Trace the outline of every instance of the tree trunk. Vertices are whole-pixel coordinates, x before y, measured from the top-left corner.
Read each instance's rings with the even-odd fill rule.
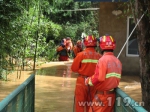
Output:
[[[137,0],[137,2],[135,2],[135,4],[137,7],[137,9],[135,9],[135,15],[137,15],[138,16],[134,18],[136,19],[136,18],[140,19],[143,14],[144,13],[145,13],[144,17],[143,17],[138,26],[137,31],[137,36],[139,51],[139,55],[140,71],[140,77],[142,93],[142,100],[144,103],[145,104],[141,106],[145,106],[143,107],[150,112],[150,94],[149,96],[150,92],[150,26],[149,17],[147,15],[148,11],[148,7],[146,7],[146,3],[143,2],[150,2],[147,0],[148,1],[141,0]]]

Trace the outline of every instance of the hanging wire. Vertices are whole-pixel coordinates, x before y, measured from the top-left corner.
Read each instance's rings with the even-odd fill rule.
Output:
[[[58,10],[61,11],[83,11],[88,10],[93,11],[101,9],[99,8],[83,8],[85,9],[80,9],[68,10]]]

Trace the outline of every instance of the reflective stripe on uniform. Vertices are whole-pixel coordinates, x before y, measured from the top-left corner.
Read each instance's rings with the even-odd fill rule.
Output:
[[[97,63],[99,61],[97,60],[89,59],[85,59],[81,61],[83,62],[81,63]]]
[[[106,74],[106,78],[114,77],[121,78],[121,74],[115,73],[108,73],[110,74]]]

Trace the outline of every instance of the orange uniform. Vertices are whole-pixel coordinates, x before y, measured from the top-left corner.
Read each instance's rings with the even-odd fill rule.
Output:
[[[73,72],[75,72],[79,73],[79,75],[76,82],[75,95],[75,102],[76,112],[88,112],[89,106],[86,105],[88,104],[82,105],[82,103],[88,103],[86,102],[90,101],[93,98],[94,94],[94,87],[86,86],[85,83],[85,78],[91,76],[93,73],[94,75],[94,69],[95,71],[96,64],[101,56],[100,54],[95,51],[94,47],[87,47],[85,50],[79,53],[78,52],[77,58],[76,56],[72,64],[71,68]],[[84,109],[86,106],[86,111],[84,111]]]
[[[94,98],[93,101],[95,105],[91,106],[89,112],[113,112],[114,105],[115,101],[115,95],[113,89],[115,89],[119,84],[121,76],[122,66],[121,62],[114,56],[113,52],[105,52],[103,56],[99,59],[98,63],[97,63],[94,75],[89,78],[89,83],[95,87],[96,89],[96,93]],[[101,105],[98,106],[96,105],[99,101]]]
[[[77,46],[76,44],[73,48],[73,57],[75,58],[76,57],[78,53],[82,51],[82,48]]]
[[[59,56],[59,61],[68,61],[69,59],[68,53],[66,48],[64,47],[66,46],[59,46],[57,49],[57,53]]]

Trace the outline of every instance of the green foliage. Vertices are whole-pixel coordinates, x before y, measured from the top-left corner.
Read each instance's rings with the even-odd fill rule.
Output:
[[[58,40],[59,38],[60,37],[61,37],[60,31],[61,33],[63,31],[61,25],[55,23],[51,21],[47,22],[50,24],[47,26],[47,39],[48,41],[46,42],[49,42],[49,40]]]
[[[57,60],[56,47],[57,47],[54,42],[54,40],[50,40],[48,44],[46,46],[43,53],[42,52],[43,57],[44,55],[48,61]]]
[[[76,11],[74,10],[88,8],[92,7],[92,6],[91,2],[75,2],[72,0],[65,0],[61,1],[51,0],[50,2],[49,0],[50,6],[50,13],[48,13],[48,11],[44,13],[49,19],[55,23],[57,23],[61,25],[63,30],[60,30],[60,36],[59,34],[58,38],[54,38],[58,40],[54,40],[57,42],[58,42],[62,39],[66,37],[71,37],[72,39],[72,40],[76,41],[76,40],[81,38],[82,31],[83,32],[85,32],[87,34],[95,34],[93,35],[98,36],[98,29],[97,18],[95,18],[97,13],[96,11],[82,10],[84,11]],[[54,39],[52,36],[47,37],[50,38]]]
[[[78,27],[76,24],[70,24],[69,21],[66,25],[62,25],[63,29],[62,33],[61,31],[61,37],[62,35],[61,39],[65,38],[66,37],[71,37],[72,39],[76,37],[76,34]]]
[[[56,2],[56,0],[52,0],[54,1],[49,1],[50,3],[50,11],[51,11],[49,15],[47,10],[47,12],[45,12],[45,15],[50,18],[50,20],[51,20],[56,23],[62,24],[66,24],[68,22],[73,23],[77,23],[81,21],[85,21],[84,20],[86,21],[86,17],[90,14],[88,13],[92,13],[94,11],[76,11],[74,10],[88,8],[92,7],[91,2],[75,2],[72,0],[64,0],[62,1],[60,0]]]
[[[49,60],[51,60],[55,57],[56,60],[56,47],[62,39],[66,37],[70,37],[74,42],[81,38],[82,31],[87,34],[91,33],[97,35],[97,27],[95,15],[97,13],[94,11],[74,11],[78,9],[88,8],[92,7],[91,2],[75,2],[72,0],[33,0],[29,1],[21,0],[10,0],[4,1],[0,1],[0,22],[1,26],[0,31],[0,53],[1,61],[0,69],[8,70],[5,68],[9,67],[13,68],[15,63],[13,61],[9,61],[6,57],[10,57],[12,59],[16,59],[20,58],[23,60],[28,57],[33,58],[40,56],[45,57]]]

